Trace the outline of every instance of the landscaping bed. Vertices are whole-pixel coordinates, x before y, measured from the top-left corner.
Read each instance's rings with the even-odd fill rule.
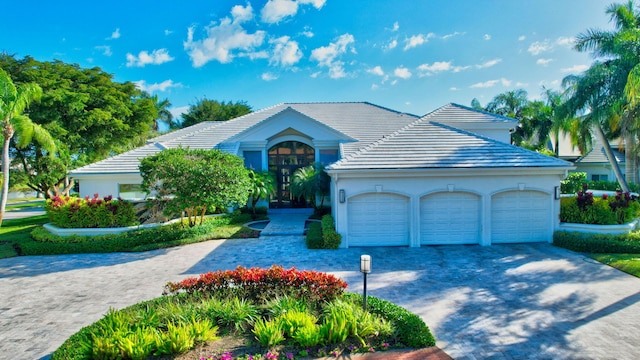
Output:
[[[394,349],[434,347],[435,341],[428,328],[418,316],[385,300],[368,297],[369,311],[363,311],[361,295],[344,292],[347,284],[332,275],[310,271],[301,271],[274,266],[268,269],[238,267],[235,271],[219,271],[167,284],[164,296],[120,310],[110,310],[104,318],[73,335],[52,355],[52,359],[175,359],[309,359],[327,356],[348,358],[351,354],[383,351]]]

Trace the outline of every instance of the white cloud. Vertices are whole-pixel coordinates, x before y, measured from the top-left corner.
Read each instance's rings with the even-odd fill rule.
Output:
[[[119,28],[115,28],[117,29],[110,35],[112,36],[105,38],[108,40],[112,40],[117,39],[121,37],[120,30]]]
[[[518,88],[525,87],[527,87],[529,84],[528,83],[518,82],[517,81],[515,86]]]
[[[188,106],[185,106],[177,107],[169,109],[170,113],[172,114],[174,118],[181,118],[183,114],[188,113],[190,106],[186,105]]]
[[[589,67],[588,65],[575,65],[569,68],[564,68],[560,69],[561,72],[566,73],[578,73],[586,71]]]
[[[439,72],[452,70],[453,66],[452,68],[451,62],[447,62],[441,61],[443,62],[435,62],[431,65],[427,64],[422,64],[418,66],[418,70],[422,72],[429,73],[435,73]]]
[[[529,46],[528,51],[532,54],[530,55],[536,56],[543,52],[546,52],[552,50],[552,46],[549,42],[548,40],[545,40],[541,42],[537,41],[533,43]]]
[[[456,87],[450,87],[449,90],[452,91],[459,91],[460,89]]]
[[[111,47],[106,45],[102,45],[104,46],[96,46],[95,49],[102,51],[103,55],[107,56],[111,56],[112,54]]]
[[[399,24],[396,20],[396,22],[394,22],[393,27],[391,29],[392,32],[395,32],[399,30]]]
[[[576,39],[573,37],[560,37],[556,40],[556,44],[558,45],[567,47],[572,48],[575,44]]]
[[[293,16],[297,14],[300,5],[312,4],[317,9],[321,9],[324,5],[326,0],[268,0],[267,2],[261,11],[261,18],[263,22],[270,23],[277,23],[287,17]]]
[[[377,90],[379,87],[380,86],[376,84],[372,84],[371,86],[371,90]]]
[[[524,41],[526,38],[526,36],[522,35],[518,37],[518,41]]]
[[[416,47],[425,43],[430,39],[436,36],[435,35],[434,33],[429,33],[427,34],[422,34],[414,35],[407,39],[404,40],[406,44],[404,48],[405,51],[412,48]]]
[[[496,65],[502,61],[502,59],[501,58],[497,58],[485,62],[481,64],[474,66],[479,69],[480,69],[492,67]]]
[[[302,52],[299,48],[298,43],[295,41],[290,40],[289,36],[284,36],[270,41],[271,44],[274,44],[273,53],[269,61],[270,64],[275,65],[280,65],[284,67],[295,65],[303,56]]]
[[[126,67],[143,67],[148,64],[152,64],[157,65],[175,60],[170,56],[167,49],[162,48],[162,49],[153,50],[150,54],[146,51],[142,51],[136,56],[130,53],[126,53],[127,62]]]
[[[314,33],[312,32],[310,27],[309,26],[305,26],[303,31],[300,33],[304,36],[308,38],[310,38],[314,37]]]
[[[239,5],[234,6],[231,12],[233,18],[226,17],[220,20],[219,24],[211,23],[206,29],[206,37],[201,40],[194,40],[195,27],[188,28],[187,40],[183,44],[185,50],[189,55],[192,61],[193,67],[200,67],[212,60],[216,60],[222,63],[228,63],[232,61],[235,56],[253,53],[255,48],[263,44],[265,36],[265,31],[257,31],[251,35],[240,25],[244,22],[253,18],[253,10],[248,2],[246,7]]]
[[[491,39],[491,35],[487,34],[484,34],[483,39],[485,40],[489,40]]]
[[[506,87],[511,85],[512,82],[509,80],[504,78],[500,78],[502,79],[491,80],[484,82],[477,83],[470,86],[470,88],[488,88],[493,87],[499,84],[500,84]]]
[[[145,80],[134,81],[135,86],[144,92],[152,93],[158,91],[162,92],[166,91],[171,88],[182,87],[182,83],[174,83],[171,79],[160,82],[162,83],[147,84]]]
[[[386,46],[386,50],[390,50],[395,48],[396,46],[397,48],[398,42],[395,38],[394,40],[393,40]]]
[[[394,70],[394,74],[395,76],[403,79],[407,79],[411,77],[412,75],[408,68],[404,67],[399,67]]]
[[[384,72],[381,67],[382,66],[374,66],[376,67],[367,70],[367,72],[378,76],[384,76]]]
[[[275,74],[268,72],[266,72],[261,75],[262,80],[267,81],[272,81],[278,79],[278,75],[277,77]]]
[[[356,52],[351,45],[355,42],[353,35],[347,33],[338,37],[335,42],[330,43],[328,46],[320,47],[313,50],[312,51],[310,59],[318,62],[320,66],[324,66],[329,68],[329,73],[330,77],[335,79],[345,77],[344,65],[343,61],[338,60],[350,47],[352,52]]]
[[[546,67],[550,63],[553,61],[554,61],[554,59],[548,58],[539,58],[538,60],[537,58],[536,64],[541,65]]]
[[[166,29],[165,28],[164,33],[166,36],[171,35],[174,31]]]
[[[456,31],[456,32],[442,36],[442,39],[446,40],[447,39],[457,36],[463,35],[466,33],[464,32],[460,32]]]

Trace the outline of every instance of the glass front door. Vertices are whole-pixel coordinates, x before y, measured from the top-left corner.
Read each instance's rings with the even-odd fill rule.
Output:
[[[277,187],[276,196],[270,201],[270,207],[275,208],[306,207],[306,200],[294,198],[291,194],[290,188],[293,175],[297,169],[313,164],[315,160],[315,153],[313,148],[303,143],[295,141],[287,141],[278,144],[269,149],[269,169],[277,178]]]

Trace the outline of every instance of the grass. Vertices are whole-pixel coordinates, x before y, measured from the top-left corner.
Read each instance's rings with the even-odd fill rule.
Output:
[[[44,200],[42,199],[35,199],[35,198],[31,200],[9,201],[8,203],[5,210],[11,210],[24,209],[44,206]]]
[[[48,222],[48,217],[45,215],[12,220],[4,220],[0,229],[0,258],[4,258],[18,256],[16,248],[26,242],[32,242],[30,234],[34,228]]]
[[[593,259],[629,274],[640,278],[640,254],[590,254],[589,256]]]

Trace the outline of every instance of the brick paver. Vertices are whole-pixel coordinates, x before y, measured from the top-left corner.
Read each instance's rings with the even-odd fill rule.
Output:
[[[48,355],[73,333],[99,319],[111,307],[120,308],[161,295],[163,286],[167,282],[217,269],[232,269],[239,265],[267,267],[273,264],[334,273],[348,282],[350,291],[361,292],[363,276],[358,272],[359,256],[365,253],[372,256],[372,272],[368,278],[368,294],[392,301],[420,315],[431,328],[441,349],[456,359],[639,359],[640,349],[635,330],[640,326],[640,280],[571,252],[547,244],[476,246],[434,246],[418,248],[356,248],[335,250],[307,250],[301,236],[275,236],[263,238],[208,242],[150,252],[26,257],[0,259],[0,359],[39,359]]]

